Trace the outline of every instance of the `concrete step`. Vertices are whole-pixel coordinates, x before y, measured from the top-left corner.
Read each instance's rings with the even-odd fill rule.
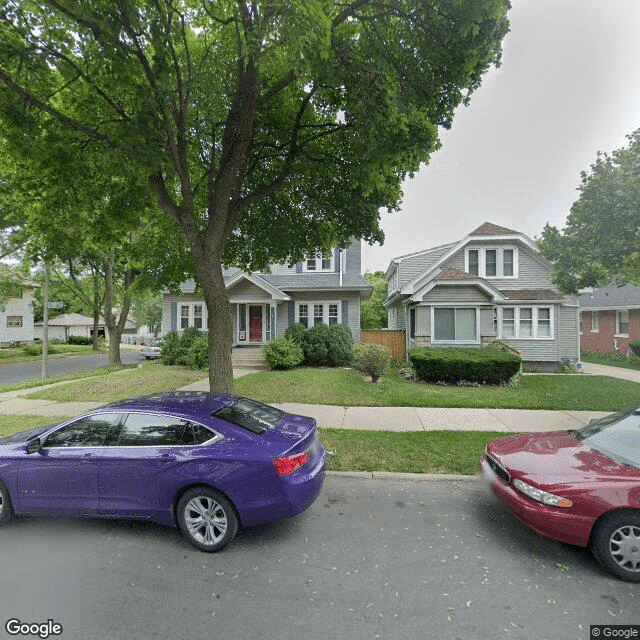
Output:
[[[232,352],[232,361],[234,368],[268,369],[269,367],[265,359],[261,348],[247,348],[245,349],[234,349]]]

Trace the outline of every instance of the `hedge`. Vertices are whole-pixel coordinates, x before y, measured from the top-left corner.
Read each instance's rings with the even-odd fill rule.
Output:
[[[519,356],[493,349],[465,348],[415,348],[410,351],[409,356],[419,379],[429,382],[439,382],[456,383],[463,381],[485,384],[506,384],[513,376],[519,372],[522,361]]]
[[[629,340],[629,347],[634,354],[639,357],[640,357],[640,339]]]

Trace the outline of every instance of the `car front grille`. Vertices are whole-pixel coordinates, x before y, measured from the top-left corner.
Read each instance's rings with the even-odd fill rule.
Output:
[[[486,453],[486,458],[489,465],[494,472],[502,479],[506,482],[510,482],[510,475],[504,466],[503,466],[494,458],[488,453]]]

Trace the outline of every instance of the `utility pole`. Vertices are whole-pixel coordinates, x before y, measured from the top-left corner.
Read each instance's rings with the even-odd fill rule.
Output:
[[[49,303],[49,275],[49,263],[46,257],[44,261],[45,270],[45,274],[43,300],[43,328],[42,351],[42,379],[46,378],[48,374],[48,325]]]

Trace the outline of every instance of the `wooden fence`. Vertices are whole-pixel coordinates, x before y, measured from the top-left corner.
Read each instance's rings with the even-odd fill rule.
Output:
[[[404,360],[406,356],[406,342],[404,330],[361,330],[360,335],[360,342],[380,344],[391,348],[393,358],[400,360]]]

